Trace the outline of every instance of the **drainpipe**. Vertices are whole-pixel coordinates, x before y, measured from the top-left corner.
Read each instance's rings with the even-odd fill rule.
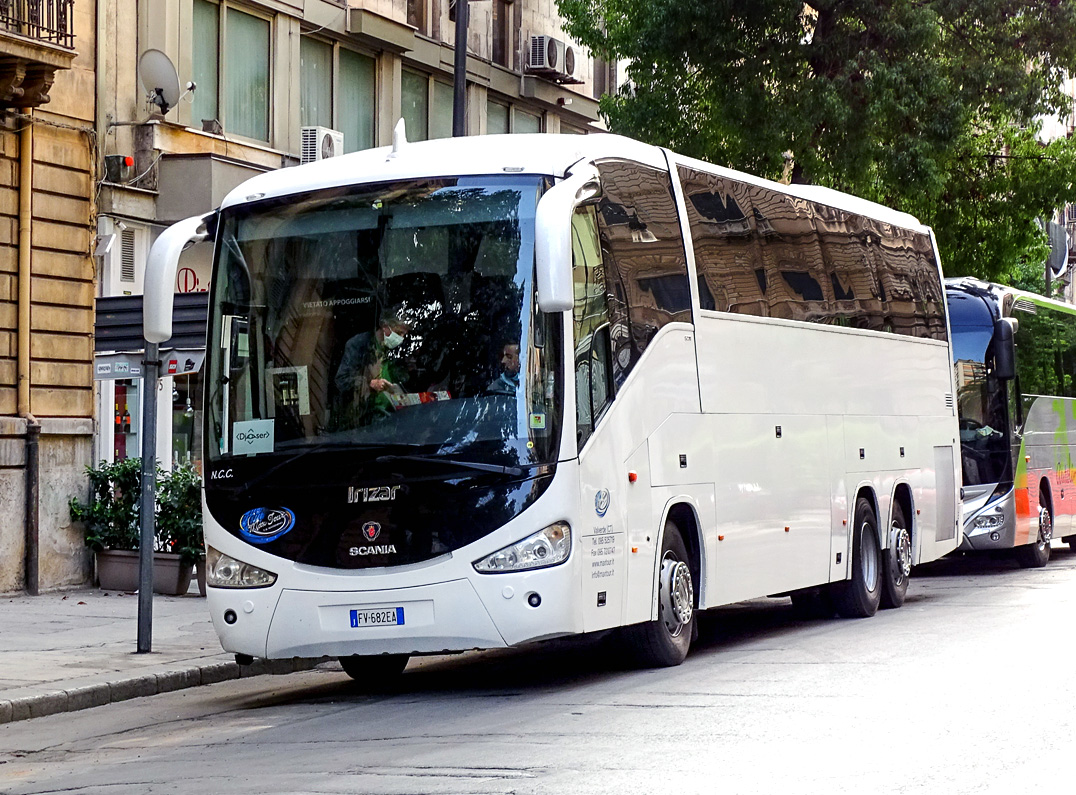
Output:
[[[25,589],[31,595],[39,595],[39,451],[38,444],[41,426],[31,411],[30,387],[31,383],[31,266],[33,131],[33,109],[27,109],[19,135],[19,170],[18,296],[17,341],[17,409],[19,416],[26,420],[25,558]]]

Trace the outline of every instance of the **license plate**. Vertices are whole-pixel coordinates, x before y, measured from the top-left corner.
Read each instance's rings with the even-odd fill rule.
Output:
[[[350,621],[351,627],[402,625],[405,623],[403,607],[395,607],[372,610],[350,610]]]

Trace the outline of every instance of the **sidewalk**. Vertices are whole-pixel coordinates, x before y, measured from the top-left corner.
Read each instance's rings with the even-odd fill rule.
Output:
[[[138,595],[90,589],[56,592],[35,597],[16,595],[0,597],[0,723],[83,709],[129,699],[247,676],[308,670],[321,660],[258,661],[248,668],[236,665],[233,655],[223,651],[210,622],[205,598],[198,596],[196,585],[188,595],[177,597],[154,595],[151,653],[137,654]]]

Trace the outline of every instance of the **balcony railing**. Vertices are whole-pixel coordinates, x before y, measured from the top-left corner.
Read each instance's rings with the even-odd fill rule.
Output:
[[[50,43],[66,49],[74,49],[73,14],[74,0],[0,0],[0,29],[38,41]]]

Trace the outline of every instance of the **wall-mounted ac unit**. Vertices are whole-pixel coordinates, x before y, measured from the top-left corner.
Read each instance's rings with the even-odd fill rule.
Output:
[[[145,227],[120,222],[112,225],[110,231],[99,234],[99,255],[102,260],[102,277],[99,283],[104,296],[141,295],[143,291],[145,261],[147,252],[147,231]]]
[[[342,132],[319,126],[303,126],[301,130],[301,163],[307,163],[342,155],[344,142]]]
[[[531,35],[528,53],[527,73],[538,75],[557,81],[574,79],[576,54],[573,47],[558,39],[543,35]]]

